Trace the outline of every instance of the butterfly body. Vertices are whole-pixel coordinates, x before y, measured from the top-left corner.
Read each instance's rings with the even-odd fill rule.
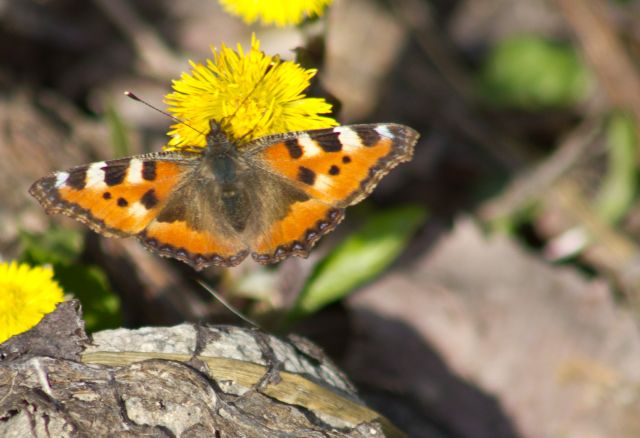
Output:
[[[80,166],[61,172],[56,172],[35,182],[29,191],[50,214],[60,213],[75,218],[101,234],[111,237],[136,236],[147,248],[161,255],[180,259],[198,270],[211,265],[235,266],[250,254],[259,263],[274,263],[292,255],[306,257],[318,239],[335,228],[343,218],[345,208],[358,202],[368,195],[383,176],[399,163],[410,159],[418,134],[409,127],[394,124],[358,125],[266,136],[239,146],[225,135],[216,122],[212,120],[206,148],[201,152],[160,152]]]

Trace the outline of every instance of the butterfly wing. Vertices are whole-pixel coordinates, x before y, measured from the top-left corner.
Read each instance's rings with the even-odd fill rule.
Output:
[[[224,217],[218,200],[221,199],[221,185],[200,169],[194,171],[199,173],[175,190],[159,213],[138,236],[141,242],[148,248],[162,255],[176,258],[199,270],[211,265],[224,266],[236,266],[250,253],[240,235]]]
[[[306,256],[309,250],[320,237],[333,229],[342,220],[344,208],[359,202],[369,195],[381,179],[394,167],[400,163],[411,159],[419,133],[408,127],[396,124],[363,124],[264,137],[249,145],[247,154],[259,168],[270,174],[278,176],[282,184],[289,184],[306,195],[306,199],[291,203],[287,214],[270,222],[268,229],[258,235],[252,245],[253,257],[262,264],[281,260],[291,254]]]
[[[145,246],[161,255],[177,258],[198,269],[213,264],[226,266],[239,263],[246,255],[245,246],[234,233],[221,233],[214,218],[215,209],[208,204],[207,194],[193,189],[192,177],[199,167],[202,155],[195,153],[171,152],[160,152],[75,167],[66,171],[54,173],[35,182],[28,191],[42,204],[48,214],[61,214],[69,216],[87,225],[93,230],[108,237],[137,236]]]
[[[262,167],[284,177],[310,196],[334,207],[343,208],[357,203],[369,195],[381,179],[394,167],[401,162],[410,160],[419,134],[409,127],[396,124],[364,124],[294,133],[290,133],[279,136],[270,136],[259,140],[260,144],[253,152]]]
[[[134,235],[142,231],[159,212],[176,185],[193,170],[197,156],[188,154],[168,153],[153,153],[109,161],[98,162],[75,167],[66,171],[56,172],[35,182],[28,191],[38,200],[48,214],[63,214],[74,218],[84,223],[97,232],[109,237],[121,237]]]
[[[248,145],[242,152],[243,161],[233,161],[245,175],[234,184],[246,198],[240,198],[242,205],[224,204],[221,186],[202,164],[202,154],[179,152],[156,153],[81,166],[52,174],[34,183],[30,191],[50,215],[60,213],[81,221],[97,232],[110,237],[136,236],[147,248],[162,255],[177,258],[198,269],[211,265],[232,266],[241,262],[250,252],[259,263],[272,263],[293,255],[305,256],[320,237],[333,229],[343,219],[345,207],[359,202],[370,193],[381,178],[399,163],[410,159],[418,134],[406,126],[390,124],[358,125],[264,137]],[[226,217],[220,217],[221,201],[227,212]]]

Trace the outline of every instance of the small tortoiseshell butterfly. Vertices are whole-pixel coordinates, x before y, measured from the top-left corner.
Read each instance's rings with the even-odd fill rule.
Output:
[[[344,216],[344,209],[363,200],[389,171],[398,164],[411,159],[418,133],[409,127],[396,124],[365,124],[271,135],[256,139],[238,148],[224,133],[217,122],[211,121],[206,147],[200,152],[160,152],[75,167],[66,171],[56,172],[35,182],[29,191],[42,205],[48,214],[62,213],[86,224],[93,230],[109,237],[135,236],[149,249],[161,255],[178,259],[199,270],[211,265],[234,266],[250,255],[261,264],[278,262],[292,255],[306,257],[318,239],[335,228]]]

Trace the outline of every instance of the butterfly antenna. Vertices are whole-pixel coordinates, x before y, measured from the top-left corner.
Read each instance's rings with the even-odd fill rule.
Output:
[[[188,127],[198,133],[202,135],[207,135],[185,122],[172,115],[167,112],[163,111],[142,99],[137,96],[129,91],[124,91],[124,95],[147,106],[148,107],[166,116],[175,121]]]
[[[208,285],[204,282],[198,279],[199,280],[195,280],[216,299],[235,315],[252,326],[256,328],[261,329],[259,325],[245,316],[239,311],[230,304],[219,294]]]

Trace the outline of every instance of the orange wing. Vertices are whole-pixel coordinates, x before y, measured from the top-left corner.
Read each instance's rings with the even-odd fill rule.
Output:
[[[174,257],[187,263],[197,269],[210,265],[232,266],[238,263],[247,256],[246,245],[234,234],[221,231],[212,217],[215,210],[208,203],[206,193],[195,194],[204,199],[194,199],[194,193],[186,193],[190,184],[183,184],[201,162],[202,154],[174,152],[170,153],[155,153],[75,167],[67,171],[54,173],[37,181],[30,189],[30,193],[42,204],[48,214],[64,214],[88,225],[91,229],[108,237],[122,237],[135,235],[147,248],[164,256]]]
[[[344,216],[344,208],[359,202],[371,192],[384,175],[401,162],[410,160],[418,137],[417,132],[408,127],[395,124],[375,124],[371,125],[356,125],[271,136],[260,139],[248,147],[247,156],[254,164],[270,174],[278,176],[282,183],[291,185],[306,195],[306,199],[291,203],[286,215],[269,224],[251,245],[253,258],[261,263],[270,263],[282,260],[290,255],[307,256],[310,249],[320,237],[334,229]]]
[[[311,249],[321,237],[334,229],[344,218],[344,210],[334,208],[314,199],[309,199],[305,201],[297,202],[290,205],[288,213],[283,217],[270,224],[267,229],[256,238],[252,246],[252,257],[260,263],[265,264],[278,262],[292,255],[307,257]]]
[[[266,170],[283,176],[311,197],[334,207],[342,208],[359,202],[370,194],[382,177],[398,164],[411,159],[414,146],[418,138],[418,133],[409,127],[395,124],[371,124],[346,126],[266,137],[259,140],[260,145],[252,152],[258,164]]]
[[[63,172],[56,172],[35,182],[28,191],[42,204],[48,214],[63,214],[74,218],[86,224],[93,230],[109,237],[134,235],[142,231],[158,213],[179,181],[193,169],[199,155],[191,154],[163,153],[153,153],[133,157],[79,166]]]
[[[175,258],[188,264],[197,270],[213,265],[230,267],[236,265],[244,260],[249,253],[245,245],[238,237],[208,230],[195,230],[189,222],[182,220],[171,222],[163,222],[155,220],[151,222],[145,230],[140,233],[139,239],[146,247],[162,256]]]

